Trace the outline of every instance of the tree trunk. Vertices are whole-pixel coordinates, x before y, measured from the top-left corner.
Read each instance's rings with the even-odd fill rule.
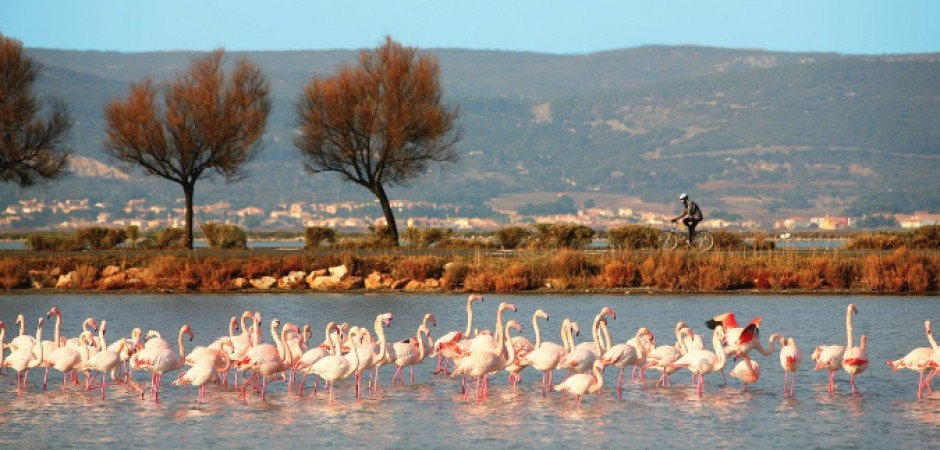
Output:
[[[389,233],[393,241],[394,246],[399,246],[399,235],[393,212],[389,202],[388,197],[382,185],[379,184],[374,187],[373,192],[379,200],[386,220]]]
[[[185,202],[185,230],[186,234],[185,241],[185,247],[190,250],[194,249],[193,226],[193,208],[194,188],[194,184],[186,185],[184,183],[183,187]]]

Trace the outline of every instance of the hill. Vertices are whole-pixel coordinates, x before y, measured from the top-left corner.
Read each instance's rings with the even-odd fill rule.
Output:
[[[673,208],[676,193],[689,190],[710,211],[724,211],[765,220],[775,214],[911,212],[915,210],[940,210],[940,185],[933,180],[940,167],[940,55],[843,56],[835,54],[770,52],[755,50],[655,46],[582,55],[567,55],[447,49],[423,50],[439,57],[447,99],[462,108],[461,163],[434,172],[412,186],[391,188],[392,197],[477,206],[504,195],[568,192],[580,198],[615,194]],[[309,176],[303,172],[291,143],[294,99],[310,76],[331,74],[341,63],[355,63],[356,53],[352,51],[232,52],[229,59],[244,56],[259,64],[272,81],[274,107],[265,138],[266,150],[250,168],[249,179],[236,184],[204,183],[197,186],[196,204],[225,200],[237,206],[372,198],[365,192],[330,175]],[[76,154],[111,165],[101,150],[104,126],[102,108],[109,97],[126,94],[128,83],[151,77],[161,81],[184,69],[196,54],[183,52],[132,54],[29,49],[30,55],[45,65],[37,90],[64,97],[78,118],[72,138]],[[0,196],[0,205],[22,198],[84,198],[121,206],[130,198],[157,198],[170,205],[179,197],[178,186],[153,178],[100,177],[103,170],[85,170],[62,182],[26,192],[7,188]]]

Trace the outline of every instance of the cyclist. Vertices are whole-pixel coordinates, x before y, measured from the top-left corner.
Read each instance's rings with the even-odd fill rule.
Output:
[[[682,193],[679,197],[685,208],[682,214],[670,220],[674,223],[681,219],[684,225],[688,227],[689,237],[688,235],[687,243],[691,243],[694,237],[696,225],[703,220],[703,215],[701,210],[697,203],[691,201],[686,193]]]

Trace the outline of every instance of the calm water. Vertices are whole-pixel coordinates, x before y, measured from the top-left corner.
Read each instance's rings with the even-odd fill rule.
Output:
[[[677,373],[672,388],[640,390],[639,384],[628,383],[621,399],[614,394],[587,398],[580,412],[572,399],[565,401],[555,394],[542,399],[538,386],[540,375],[529,368],[518,391],[511,390],[503,373],[492,378],[490,397],[482,402],[462,400],[456,380],[432,376],[433,364],[427,362],[416,370],[416,385],[387,387],[392,370],[384,367],[381,392],[357,402],[349,382],[338,384],[336,404],[329,405],[324,396],[290,396],[284,383],[271,384],[265,403],[250,393],[247,401],[217,385],[208,388],[207,403],[196,406],[196,391],[168,385],[174,375],[167,375],[159,405],[122,387],[110,387],[107,400],[78,389],[41,391],[41,375],[31,374],[29,392],[17,399],[12,373],[0,376],[0,440],[5,448],[95,447],[127,444],[166,448],[308,448],[315,446],[395,448],[727,448],[745,445],[754,448],[930,448],[940,439],[940,391],[932,399],[917,401],[915,391],[917,375],[909,371],[891,372],[884,361],[901,357],[915,347],[928,345],[923,330],[924,319],[940,320],[940,299],[935,297],[685,296],[489,296],[474,308],[475,326],[492,328],[499,301],[515,302],[519,312],[505,315],[525,323],[524,334],[532,338],[531,314],[540,307],[552,314],[546,339],[559,342],[558,327],[563,317],[571,317],[588,330],[591,319],[606,304],[619,314],[609,325],[615,341],[624,341],[643,325],[651,328],[660,344],[673,344],[672,329],[680,319],[702,332],[705,319],[730,310],[744,321],[761,314],[763,339],[775,332],[795,336],[805,355],[797,382],[797,399],[784,399],[778,357],[758,357],[763,378],[745,394],[735,378],[722,387],[720,375],[706,377],[705,395],[700,399],[689,386],[688,372]],[[319,343],[326,321],[335,320],[370,326],[378,313],[392,311],[396,317],[387,333],[392,340],[413,336],[422,316],[429,311],[439,319],[434,336],[466,327],[465,295],[303,295],[134,295],[114,294],[0,295],[0,317],[14,334],[16,313],[28,316],[28,332],[34,332],[36,320],[55,304],[63,311],[62,333],[74,336],[87,315],[108,320],[109,338],[129,334],[133,327],[156,329],[174,339],[182,323],[189,323],[197,336],[191,345],[203,345],[226,333],[228,318],[247,309],[262,311],[265,317],[312,325]],[[835,396],[826,393],[826,372],[812,372],[809,356],[815,344],[845,344],[844,313],[850,301],[860,309],[854,321],[856,334],[868,334],[871,367],[857,379],[865,397],[856,400],[848,394],[848,375],[839,371]],[[606,370],[605,386],[615,383],[617,370]],[[50,323],[43,339],[53,332]]]

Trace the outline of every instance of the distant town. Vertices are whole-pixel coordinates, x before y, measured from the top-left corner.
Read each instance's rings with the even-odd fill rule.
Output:
[[[152,204],[145,199],[133,199],[120,206],[92,202],[87,199],[70,199],[45,203],[36,199],[24,199],[4,207],[0,215],[0,231],[33,230],[67,231],[91,226],[116,227],[137,226],[142,232],[183,226],[184,211],[181,198],[175,205]],[[506,226],[542,222],[582,224],[596,230],[604,230],[632,223],[661,227],[666,217],[662,211],[640,211],[629,208],[610,209],[601,207],[579,208],[576,214],[523,215],[511,210],[496,210],[497,217],[461,217],[457,205],[392,199],[391,204],[400,223],[408,227],[450,228],[455,231],[492,231]],[[299,230],[305,227],[322,226],[344,231],[366,231],[370,226],[383,225],[385,221],[376,201],[356,202],[349,201],[337,203],[302,203],[279,204],[269,208],[254,206],[234,208],[227,201],[195,206],[197,226],[202,222],[232,223],[250,230]],[[859,218],[839,216],[820,217],[786,217],[773,223],[773,230],[840,230],[858,227]],[[926,225],[940,224],[940,214],[917,210],[912,214],[887,214],[878,216],[896,228],[911,229]],[[706,219],[701,226],[711,229],[752,230],[766,230],[771,225],[749,220]]]

